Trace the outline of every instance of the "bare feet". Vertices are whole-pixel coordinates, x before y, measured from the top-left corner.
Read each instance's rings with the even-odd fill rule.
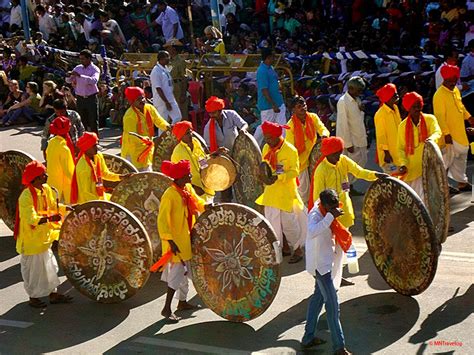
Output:
[[[179,301],[177,308],[177,311],[192,310],[197,309],[198,307],[189,303],[186,301]]]

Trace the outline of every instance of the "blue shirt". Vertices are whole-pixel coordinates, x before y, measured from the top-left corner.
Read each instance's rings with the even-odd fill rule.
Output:
[[[272,105],[265,97],[262,93],[262,89],[268,89],[269,94],[276,106],[280,107],[283,103],[283,98],[279,88],[278,77],[276,72],[271,65],[269,66],[262,62],[257,69],[257,85],[258,91],[257,108],[261,111],[272,109]]]

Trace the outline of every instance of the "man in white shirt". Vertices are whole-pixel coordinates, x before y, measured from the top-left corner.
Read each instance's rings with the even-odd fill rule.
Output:
[[[442,85],[444,80],[441,74],[441,69],[446,65],[452,65],[457,66],[458,62],[459,54],[456,49],[455,49],[448,47],[443,51],[443,55],[445,59],[445,60],[436,71],[435,74],[435,85],[437,90]],[[462,85],[461,87],[459,82],[458,87],[461,91],[462,87]]]
[[[181,113],[173,92],[173,81],[170,72],[166,67],[169,63],[170,59],[170,54],[166,51],[158,51],[158,61],[151,73],[150,78],[153,94],[153,104],[158,111],[161,117],[163,117],[168,122],[173,124],[181,120]]]
[[[48,41],[51,34],[57,33],[57,29],[56,24],[53,17],[47,12],[46,11],[44,6],[40,5],[38,5],[35,10],[36,15],[37,13],[38,19],[38,24],[39,30],[43,35],[44,40]]]
[[[10,18],[9,22],[10,24],[10,28],[14,25],[18,26],[21,30],[22,26],[22,20],[21,7],[19,3],[19,0],[12,0],[11,3]]]
[[[155,22],[151,24],[152,27],[157,25],[161,26],[165,42],[167,42],[171,39],[176,39],[180,40],[184,38],[184,34],[181,26],[178,13],[174,9],[167,5],[167,2],[163,0],[158,0],[157,4],[158,8],[161,13],[155,21]]]

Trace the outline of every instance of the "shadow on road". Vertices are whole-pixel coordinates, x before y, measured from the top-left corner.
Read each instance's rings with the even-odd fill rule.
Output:
[[[9,233],[9,235],[4,237],[0,237],[0,262],[6,261],[16,256],[17,255],[16,248],[16,242],[12,234],[14,233]]]
[[[367,275],[367,282],[370,287],[375,290],[381,291],[390,290],[391,288],[385,281],[380,274],[375,265],[368,249],[359,259],[359,267],[360,271],[357,276],[363,275]],[[344,277],[350,277],[351,275],[347,273],[346,268],[344,270]]]
[[[454,231],[448,234],[448,238],[449,238],[454,234],[460,233],[461,232],[465,229],[469,228],[469,223],[472,222],[472,216],[474,216],[474,206],[471,206],[463,210],[452,215],[451,214],[450,225],[454,227]]]

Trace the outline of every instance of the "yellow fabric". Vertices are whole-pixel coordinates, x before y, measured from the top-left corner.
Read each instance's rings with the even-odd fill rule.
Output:
[[[200,166],[199,161],[202,159],[206,159],[208,158],[199,140],[193,137],[192,139],[193,143],[193,152],[187,144],[182,141],[174,148],[171,158],[171,162],[175,163],[181,160],[186,160],[190,161],[192,178],[191,183],[195,186],[202,188],[206,193],[205,195],[201,196],[201,198],[206,199],[215,195],[214,191],[206,188],[203,183],[201,178],[200,171]]]
[[[393,111],[388,105],[384,104],[378,109],[375,115],[374,120],[376,132],[376,136],[377,150],[379,165],[382,166],[385,164],[384,159],[385,155],[384,151],[388,150],[393,159],[393,163],[398,166],[400,165],[397,143],[398,139],[398,128],[401,122],[401,118],[397,104],[395,105]]]
[[[226,53],[225,45],[223,41],[222,40],[215,46],[214,51],[214,53],[217,53],[221,55],[225,55]]]
[[[60,136],[54,136],[49,142],[46,151],[47,163],[48,185],[52,186],[57,189],[60,197],[66,204],[70,203],[71,182],[75,167],[73,158],[71,153],[64,138]]]
[[[453,91],[450,90],[443,85],[441,85],[433,96],[433,105],[434,113],[442,132],[443,136],[439,141],[440,146],[444,146],[444,135],[451,135],[452,139],[461,145],[468,146],[469,144],[464,123],[471,116],[462,103],[461,96],[459,89],[456,86]]]
[[[361,167],[355,162],[345,155],[341,155],[339,160],[336,165],[332,164],[326,159],[323,160],[316,169],[313,177],[314,181],[313,198],[315,202],[319,199],[319,195],[323,190],[331,188],[335,190],[339,194],[339,198],[343,205],[344,215],[337,218],[347,229],[354,224],[355,215],[351,199],[348,191],[343,190],[342,185],[344,182],[349,187],[349,178],[348,174],[350,173],[357,178],[369,181],[373,181],[377,179],[374,171],[368,170]]]
[[[103,199],[102,197],[99,197],[96,191],[96,183],[93,181],[91,168],[88,164],[84,156],[82,156],[79,160],[76,167],[76,175],[78,187],[78,202],[79,204],[87,202],[87,201]],[[109,171],[106,165],[102,153],[97,153],[94,157],[93,165],[94,169],[99,163],[101,167],[102,179],[110,181],[120,181],[120,175]]]
[[[309,164],[309,157],[312,149],[318,137],[324,136],[329,137],[330,133],[329,132],[323,123],[322,123],[317,114],[308,112],[307,118],[311,119],[314,123],[317,134],[312,142],[305,136],[305,150],[299,154],[300,172],[308,168]],[[287,125],[290,126],[290,129],[286,130],[286,140],[294,146],[295,144],[294,125],[293,120],[298,118],[291,118]],[[305,132],[306,122],[303,126],[303,132]]]
[[[187,220],[188,210],[181,196],[176,187],[172,184],[164,193],[161,199],[157,220],[158,230],[162,243],[162,254],[165,254],[170,248],[168,241],[173,240],[179,248],[180,252],[172,257],[172,262],[180,262],[180,256],[183,261],[191,260],[192,256],[191,243],[191,238]],[[187,184],[185,188],[194,195],[195,195],[199,202],[200,212],[204,211],[205,201],[198,196],[190,184]],[[193,218],[193,226],[195,222],[195,218]]]
[[[401,123],[398,130],[398,149],[400,161],[400,166],[406,166],[407,170],[407,174],[402,179],[408,182],[415,180],[422,175],[422,157],[424,145],[424,142],[419,142],[419,129],[418,127],[421,121],[421,119],[417,126],[414,126],[413,132],[414,136],[414,143],[415,151],[413,155],[406,155],[405,150],[406,141],[405,140],[405,127],[408,119],[404,119]],[[426,114],[422,114],[424,115],[428,133],[428,138],[436,142],[441,136],[441,130],[434,115]]]
[[[121,155],[124,158],[130,157],[132,164],[138,169],[142,169],[147,167],[152,164],[153,154],[153,149],[150,153],[147,160],[143,163],[138,162],[139,155],[143,152],[146,147],[146,145],[138,138],[129,134],[131,132],[153,139],[149,135],[146,119],[146,113],[149,112],[154,125],[164,131],[170,126],[159,114],[155,107],[149,104],[145,104],[144,113],[139,112],[139,118],[141,122],[142,132],[138,132],[138,124],[137,115],[132,107],[128,108],[123,117],[123,133]]]
[[[278,178],[274,184],[265,186],[263,194],[257,198],[256,203],[260,205],[277,208],[287,212],[293,212],[293,207],[296,206],[303,209],[304,205],[298,192],[296,180],[299,174],[299,164],[298,153],[295,147],[285,140],[279,151],[277,153],[277,165],[283,165],[283,173],[278,175]],[[267,143],[263,148],[262,155],[264,158],[270,149]],[[275,169],[271,171],[275,174]]]
[[[16,244],[16,249],[19,254],[28,255],[34,255],[43,253],[49,248],[54,240],[58,240],[61,225],[57,222],[49,222],[38,225],[40,218],[50,215],[57,214],[55,194],[47,184],[43,184],[43,190],[35,189],[37,196],[37,211],[34,209],[33,198],[28,188],[24,189],[19,198],[18,202],[20,219],[19,232]],[[59,213],[64,216],[66,212],[64,204],[59,204]],[[46,197],[47,206],[43,203]]]

